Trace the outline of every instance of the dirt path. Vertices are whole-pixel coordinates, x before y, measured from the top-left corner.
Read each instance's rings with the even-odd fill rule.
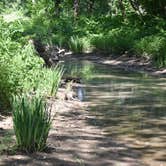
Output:
[[[0,165],[8,165],[12,166],[17,165],[30,165],[28,166],[37,165],[44,165],[67,166],[85,166],[83,165],[92,166],[109,166],[114,165],[141,166],[145,165],[138,160],[140,154],[136,151],[131,150],[128,146],[119,141],[114,140],[110,137],[106,136],[102,129],[95,126],[90,125],[88,122],[95,119],[88,111],[85,103],[74,101],[53,101],[53,110],[56,114],[48,140],[48,145],[49,147],[47,152],[31,154],[20,154],[20,153],[13,155],[2,155],[0,158]],[[12,128],[11,121],[11,117],[7,117],[1,121],[0,126],[7,130]]]

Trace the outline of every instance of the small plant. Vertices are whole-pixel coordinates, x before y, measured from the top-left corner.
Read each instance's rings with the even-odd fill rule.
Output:
[[[79,36],[73,36],[75,37],[71,37],[69,44],[69,46],[70,50],[74,52],[75,53],[82,53],[84,49],[84,44],[83,40],[78,37]]]
[[[55,67],[57,68],[53,70],[51,74],[52,79],[50,80],[52,80],[51,85],[51,89],[50,94],[51,96],[56,95],[56,93],[58,89],[60,83],[63,73],[63,68],[59,67]]]
[[[24,97],[14,97],[13,104],[13,117],[14,129],[16,137],[17,145],[20,150],[23,150],[28,152],[41,151],[46,147],[46,142],[49,132],[51,125],[51,112],[49,108],[47,106],[46,102],[41,99],[43,98],[36,98],[38,97],[30,98],[26,96],[22,96]]]

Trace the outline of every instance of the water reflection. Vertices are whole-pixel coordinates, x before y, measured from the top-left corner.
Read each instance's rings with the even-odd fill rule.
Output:
[[[122,141],[130,147],[135,150],[136,150],[142,154],[140,159],[147,163],[151,163],[155,165],[155,161],[163,162],[162,164],[166,162],[166,79],[162,78],[158,78],[148,77],[147,75],[135,73],[130,73],[120,70],[113,70],[108,66],[93,64],[94,67],[93,71],[95,71],[90,79],[87,80],[86,85],[86,93],[85,100],[89,102],[90,106],[89,110],[93,116],[87,120],[87,123],[100,127],[105,133],[105,135],[110,136],[117,139]],[[82,66],[86,65],[86,63],[82,62]]]
[[[79,86],[81,87],[77,87],[77,96],[80,101],[83,101],[84,99],[84,91],[83,87]]]

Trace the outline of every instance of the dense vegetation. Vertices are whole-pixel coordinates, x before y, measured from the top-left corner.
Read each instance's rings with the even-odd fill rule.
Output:
[[[158,67],[164,67],[166,64],[166,24],[165,20],[166,12],[166,0],[153,0],[149,1],[145,0],[84,0],[85,1],[76,0],[1,0],[0,5],[0,90],[0,110],[12,108],[12,96],[16,96],[28,93],[33,93],[37,94],[41,97],[51,95],[55,95],[63,72],[62,67],[58,66],[53,69],[43,67],[44,61],[37,54],[32,43],[29,42],[30,39],[35,39],[40,41],[46,45],[56,45],[72,51],[75,53],[80,53],[98,51],[106,53],[109,55],[116,54],[114,55],[128,54],[131,56],[137,56],[149,58]],[[19,132],[16,123],[15,126],[15,130],[19,138]],[[19,116],[19,111],[13,116],[15,117]],[[30,106],[26,106],[29,110],[33,110]],[[37,148],[36,143],[34,148]],[[21,146],[22,143],[18,141]],[[17,123],[16,119],[14,122]]]
[[[12,39],[20,43],[25,44],[26,40],[31,37],[39,39],[44,43],[55,44],[70,50],[76,53],[80,53],[90,51],[103,51],[107,53],[121,54],[127,52],[132,55],[143,56],[149,57],[153,60],[154,64],[160,67],[165,66],[166,61],[165,58],[166,57],[165,48],[166,43],[165,38],[165,10],[166,2],[163,0],[158,1],[158,0],[149,1],[141,0],[105,0],[107,1],[91,0],[82,1],[76,0],[52,0],[48,2],[47,0],[41,0],[33,1],[29,0],[23,1],[1,1],[1,15],[4,21],[8,22],[8,24],[13,25]]]

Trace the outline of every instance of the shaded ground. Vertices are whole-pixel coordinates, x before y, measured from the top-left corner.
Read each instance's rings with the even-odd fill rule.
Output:
[[[90,165],[99,166],[103,165],[106,166],[117,165],[119,164],[136,166],[137,165],[145,165],[138,160],[140,155],[136,150],[132,150],[128,145],[116,140],[114,140],[109,136],[105,135],[101,128],[93,125],[89,125],[88,121],[95,118],[95,116],[91,116],[87,110],[86,112],[86,106],[78,102],[69,101],[62,103],[64,101],[59,101],[60,103],[55,102],[53,108],[57,110],[57,115],[54,120],[53,124],[52,129],[49,136],[48,143],[49,148],[47,153],[26,154],[4,155],[0,156],[0,165],[46,165],[65,166],[69,166]],[[0,124],[6,130],[12,128],[7,125],[11,124],[11,118],[6,118]]]

